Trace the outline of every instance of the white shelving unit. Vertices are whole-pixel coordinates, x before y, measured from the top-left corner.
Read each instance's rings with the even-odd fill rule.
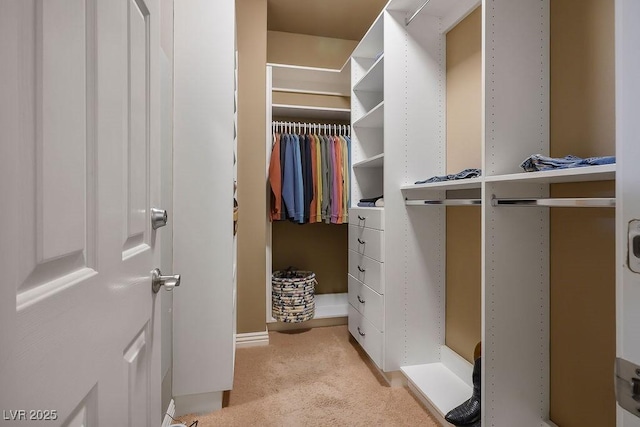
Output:
[[[470,396],[471,365],[462,370],[452,350],[445,345],[446,210],[442,207],[407,206],[406,200],[454,201],[464,196],[482,205],[482,393],[483,403],[482,424],[492,426],[554,426],[549,420],[550,396],[550,216],[548,207],[518,208],[519,204],[504,206],[493,199],[550,199],[550,184],[616,180],[616,164],[522,174],[519,163],[532,153],[550,154],[550,104],[550,0],[430,0],[391,0],[354,52],[352,59],[353,183],[352,200],[384,194],[385,204],[382,222],[384,249],[382,274],[384,310],[383,327],[379,330],[381,350],[358,335],[350,317],[350,331],[386,375],[401,370],[413,391],[441,417]],[[482,177],[466,180],[419,184],[413,182],[446,172],[446,33],[468,16],[482,2],[483,96]],[[577,195],[565,199],[564,206],[585,206],[590,203]],[[366,126],[379,104],[385,106],[375,127]],[[355,264],[369,274],[373,262],[360,257]],[[369,326],[365,312],[354,313],[354,324]],[[613,199],[604,197],[598,206],[611,206]],[[368,167],[380,155],[381,163]],[[371,211],[356,208],[362,216]]]
[[[271,157],[271,124],[273,117],[284,117],[309,121],[349,121],[351,109],[312,105],[283,104],[273,103],[273,93],[278,92],[345,97],[350,95],[350,84],[351,64],[348,60],[340,70],[271,63],[267,64],[267,126],[266,133],[267,145],[267,159]],[[316,294],[315,299],[316,306],[314,320],[345,318],[348,314],[348,302],[347,293],[335,293],[333,294]],[[273,272],[271,251],[272,245],[272,235],[271,224],[267,219],[267,245],[266,300],[267,324],[276,322],[272,315],[271,278]],[[267,174],[269,161],[267,160]]]

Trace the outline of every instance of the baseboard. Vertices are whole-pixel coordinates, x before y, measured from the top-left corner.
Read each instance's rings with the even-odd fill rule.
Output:
[[[308,321],[297,323],[271,322],[267,324],[269,331],[281,331],[305,329],[320,327],[325,327],[342,325],[346,325],[348,322],[348,317],[332,317],[330,318],[313,319]]]
[[[175,403],[173,399],[171,399],[162,422],[162,427],[169,427],[173,422],[173,418],[171,417],[175,417]]]
[[[269,345],[269,338],[268,331],[266,330],[262,332],[254,332],[248,333],[236,334],[236,348],[242,348],[260,346],[264,346]]]
[[[175,416],[177,417],[189,414],[202,415],[222,409],[223,391],[213,392],[179,396],[174,396],[175,404]]]

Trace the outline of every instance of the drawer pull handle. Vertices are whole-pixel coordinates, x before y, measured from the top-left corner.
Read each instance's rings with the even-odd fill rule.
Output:
[[[366,219],[366,217],[361,217],[363,216],[358,215],[358,219],[361,221],[365,221]]]
[[[357,294],[357,298],[360,303],[364,304],[365,302],[365,300],[361,299],[362,298],[358,295]]]
[[[366,270],[362,268],[358,265],[357,267],[360,272],[364,273]]]
[[[359,238],[357,239],[360,244],[363,245],[367,242],[365,241],[364,241]]]
[[[357,330],[360,336],[365,337],[366,334],[361,331],[359,326],[358,325]]]

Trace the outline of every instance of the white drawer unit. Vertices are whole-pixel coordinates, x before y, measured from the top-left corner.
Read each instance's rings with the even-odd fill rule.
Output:
[[[379,230],[349,225],[349,248],[361,255],[364,255],[381,262],[384,262],[384,232]]]
[[[372,289],[380,294],[384,294],[384,264],[371,258],[361,255],[354,251],[349,250],[348,272],[353,277],[369,286]]]
[[[351,208],[349,211],[349,224],[353,226],[370,228],[380,230],[384,230],[384,208]]]
[[[380,331],[384,331],[384,307],[383,296],[373,290],[363,283],[354,278],[353,276],[349,275],[348,282],[348,293],[349,303],[355,308]]]
[[[349,305],[348,311],[349,331],[364,349],[376,365],[381,369],[383,365],[383,333],[375,328],[375,326],[357,311],[353,306]]]

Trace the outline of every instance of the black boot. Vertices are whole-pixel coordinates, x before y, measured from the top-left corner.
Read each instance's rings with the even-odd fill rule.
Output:
[[[445,420],[456,426],[480,427],[481,407],[481,358],[479,357],[475,360],[472,378],[473,384],[473,392],[471,398],[466,401],[446,414]]]

